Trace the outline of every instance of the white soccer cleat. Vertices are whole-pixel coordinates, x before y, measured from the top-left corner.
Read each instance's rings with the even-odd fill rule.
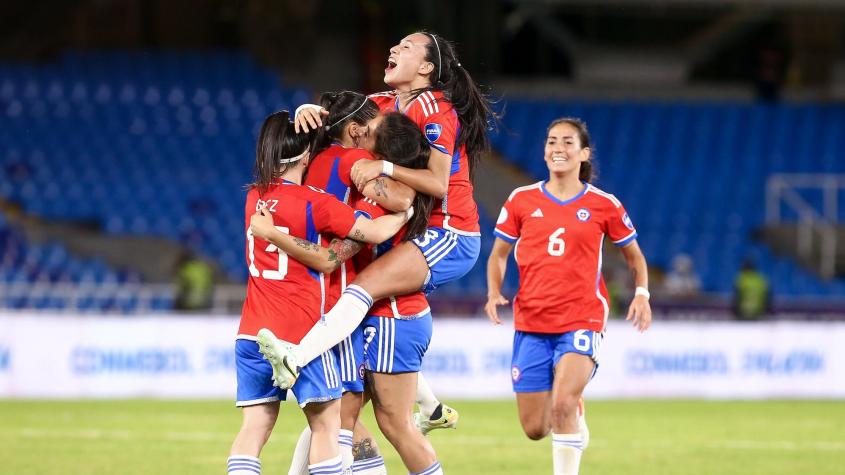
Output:
[[[288,389],[293,386],[300,373],[300,369],[296,363],[295,356],[293,352],[293,345],[277,338],[269,329],[263,328],[257,333],[257,342],[259,346],[259,350],[267,361],[270,363],[273,370],[273,377],[274,385],[282,389]]]
[[[582,397],[578,404],[578,426],[579,432],[582,438],[582,450],[586,449],[589,443],[590,434],[589,429],[586,422],[585,413],[585,407],[584,402]]]
[[[459,418],[459,413],[454,409],[444,404],[441,404],[441,417],[434,419],[427,418],[419,412],[413,414],[414,423],[423,435],[427,435],[431,431],[435,429],[439,429],[456,428]]]

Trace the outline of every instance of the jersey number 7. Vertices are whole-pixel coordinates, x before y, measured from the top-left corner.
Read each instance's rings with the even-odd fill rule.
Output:
[[[254,277],[261,277],[270,280],[283,280],[287,273],[288,269],[288,255],[272,243],[268,243],[268,246],[263,250],[268,253],[279,253],[277,270],[264,269],[260,273],[255,264],[254,247],[255,249],[255,239],[251,229],[247,229],[247,235],[250,263],[249,267],[250,275]],[[285,234],[289,233],[289,228],[280,226],[274,227]]]

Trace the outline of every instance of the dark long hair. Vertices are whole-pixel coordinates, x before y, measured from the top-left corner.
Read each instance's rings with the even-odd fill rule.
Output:
[[[392,112],[385,115],[383,120],[375,132],[375,143],[373,152],[378,157],[404,167],[416,169],[422,169],[427,168],[430,155],[430,145],[428,141],[414,122],[404,114],[396,112]],[[433,197],[417,192],[413,202],[414,214],[407,225],[407,230],[403,240],[407,241],[420,236],[424,233],[428,225],[429,216],[433,206]]]
[[[363,126],[378,115],[379,109],[377,105],[361,93],[350,91],[343,91],[339,92],[328,92],[321,94],[320,105],[329,112],[328,116],[323,118],[323,127],[318,129],[314,139],[313,156],[317,155],[330,146],[332,141],[340,139],[344,129],[348,123],[353,122]]]
[[[420,31],[419,33],[427,36],[430,40],[426,48],[425,60],[433,64],[434,68],[429,75],[431,87],[414,90],[413,98],[428,90],[442,91],[457,113],[460,121],[460,131],[456,148],[465,145],[468,158],[470,177],[474,177],[475,170],[484,154],[489,153],[490,145],[487,131],[498,124],[498,117],[491,107],[491,102],[484,94],[458,59],[453,43],[434,33]]]
[[[547,136],[553,127],[562,124],[567,124],[575,128],[578,134],[581,148],[591,148],[590,159],[580,164],[579,175],[579,180],[588,183],[595,179],[597,174],[594,173],[593,160],[594,150],[592,146],[588,129],[586,123],[582,119],[566,117],[557,119],[551,122],[547,129]]]
[[[275,181],[288,169],[296,166],[300,162],[280,163],[280,160],[295,157],[308,150],[312,134],[295,134],[294,125],[290,120],[290,115],[288,111],[282,110],[269,115],[265,120],[261,128],[256,147],[256,157],[254,167],[254,181],[247,188],[257,188],[260,194],[265,193],[270,185]]]

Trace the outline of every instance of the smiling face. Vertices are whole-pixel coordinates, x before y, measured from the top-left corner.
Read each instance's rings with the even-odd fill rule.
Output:
[[[573,172],[577,175],[580,169],[581,163],[590,159],[590,147],[582,147],[578,128],[568,123],[564,122],[556,125],[549,130],[544,149],[544,159],[551,174],[565,175]]]
[[[425,87],[431,84],[428,75],[434,70],[434,65],[426,60],[427,46],[431,40],[429,36],[421,33],[415,33],[405,37],[395,46],[391,48],[385,70],[384,81],[387,85],[400,90],[407,88]]]

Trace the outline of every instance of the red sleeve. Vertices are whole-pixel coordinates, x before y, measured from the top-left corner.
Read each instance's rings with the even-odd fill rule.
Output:
[[[363,149],[350,149],[342,156],[338,166],[338,174],[342,181],[348,186],[352,186],[351,177],[351,171],[354,164],[358,161],[364,159],[371,160],[375,159],[369,152]]]
[[[374,219],[386,215],[387,211],[376,203],[376,202],[362,195],[358,195],[358,199],[356,199],[352,205],[355,210],[356,217],[362,215],[370,219]]]
[[[498,218],[494,233],[495,236],[513,245],[520,237],[522,220],[515,202],[515,196],[511,196],[504,204]]]
[[[616,246],[622,247],[628,244],[637,238],[637,232],[633,224],[624,207],[617,200],[609,209],[608,217],[606,223],[606,232]]]
[[[434,113],[425,118],[421,128],[432,147],[451,157],[454,154],[458,131],[458,122],[456,113],[449,105],[448,110]],[[441,107],[447,107],[445,104]]]
[[[354,225],[357,218],[352,208],[339,201],[332,195],[328,193],[315,193],[315,199],[311,202],[312,206],[311,212],[316,231],[322,234],[331,234],[343,238],[347,237]]]
[[[386,91],[388,92],[375,93],[368,96],[368,99],[376,103],[376,104],[382,112],[390,112],[395,110],[396,95],[394,91]]]

